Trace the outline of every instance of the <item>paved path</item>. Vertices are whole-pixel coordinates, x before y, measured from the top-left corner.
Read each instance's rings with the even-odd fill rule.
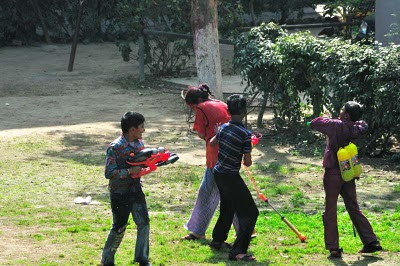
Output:
[[[230,76],[223,76],[222,79],[222,92],[225,93],[243,93],[243,92],[245,88],[245,84],[241,84],[242,78],[238,75],[234,75]],[[186,77],[184,78],[178,78],[166,79],[166,82],[167,81],[179,84],[188,85],[197,85],[199,84],[198,79],[197,77]]]

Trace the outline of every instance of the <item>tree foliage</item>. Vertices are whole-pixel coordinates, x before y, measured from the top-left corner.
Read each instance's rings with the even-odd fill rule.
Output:
[[[400,46],[378,47],[353,43],[339,39],[322,39],[316,38],[307,33],[298,33],[290,35],[271,22],[254,28],[247,34],[243,34],[237,39],[234,62],[247,85],[247,90],[251,95],[258,94],[268,98],[274,108],[275,116],[287,121],[292,125],[320,115],[326,109],[336,116],[345,101],[354,100],[359,102],[365,106],[364,119],[370,124],[369,137],[366,142],[369,151],[386,151],[390,148],[389,139],[393,136],[399,139],[400,135]],[[305,104],[312,106],[312,114],[304,113]]]
[[[9,43],[14,39],[20,40],[26,43],[39,40],[41,35],[38,31],[42,26],[36,10],[31,1],[19,0],[2,0],[5,4],[0,4],[0,44],[4,45]],[[79,35],[81,39],[89,39],[93,41],[103,39],[112,39],[115,32],[115,19],[117,12],[116,8],[119,1],[85,0],[81,28]],[[70,0],[42,0],[37,2],[42,15],[51,35],[52,39],[63,42],[69,41],[72,39],[76,23],[80,1]]]

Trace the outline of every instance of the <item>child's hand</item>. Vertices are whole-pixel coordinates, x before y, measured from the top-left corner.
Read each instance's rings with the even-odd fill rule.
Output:
[[[216,123],[214,127],[215,136],[217,134],[221,126],[221,122],[217,123]]]
[[[252,162],[251,153],[246,153],[245,155],[244,153],[243,160],[243,164],[248,167],[252,165]]]
[[[331,118],[332,115],[331,114],[328,110],[324,110],[323,115],[322,113],[322,117],[327,118]]]
[[[128,169],[128,171],[129,175],[136,174],[137,174],[141,171],[141,167],[139,166],[134,166]]]

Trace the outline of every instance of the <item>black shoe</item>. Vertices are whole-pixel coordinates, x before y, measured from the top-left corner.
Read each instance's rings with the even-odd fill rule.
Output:
[[[371,253],[375,252],[380,251],[382,250],[382,246],[381,246],[379,241],[375,241],[370,243],[366,245],[365,244],[362,250],[359,251],[362,253]]]
[[[341,258],[342,256],[343,249],[341,248],[337,249],[330,249],[330,256],[334,258]]]
[[[149,262],[141,262],[140,261],[139,266],[150,266],[153,265]]]

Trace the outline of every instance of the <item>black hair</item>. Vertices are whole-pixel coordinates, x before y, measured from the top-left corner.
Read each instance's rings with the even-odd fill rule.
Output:
[[[228,112],[232,115],[240,115],[245,113],[247,109],[246,106],[246,98],[242,95],[236,94],[232,94],[234,95],[229,96],[227,100]]]
[[[185,102],[188,104],[198,104],[200,99],[206,100],[209,99],[209,96],[215,96],[211,93],[210,89],[207,84],[201,84],[198,86],[190,86],[189,85],[188,90],[185,96]]]
[[[129,129],[132,127],[138,128],[139,126],[140,125],[144,123],[145,119],[143,115],[139,113],[130,111],[131,112],[127,112],[122,116],[121,121],[121,128],[123,133],[128,133]]]
[[[356,102],[352,101],[349,101],[344,104],[344,111],[349,114],[350,118],[353,122],[358,121],[361,117],[363,113],[363,106],[360,104]]]

